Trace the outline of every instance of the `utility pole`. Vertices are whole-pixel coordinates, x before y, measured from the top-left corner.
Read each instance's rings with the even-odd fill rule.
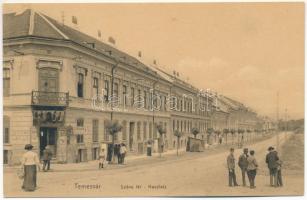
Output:
[[[276,149],[278,152],[279,148],[279,90],[277,93],[277,117],[276,115],[277,119],[277,124],[276,139]]]

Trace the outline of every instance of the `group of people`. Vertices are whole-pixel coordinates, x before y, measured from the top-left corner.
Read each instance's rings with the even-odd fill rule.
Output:
[[[114,147],[114,156],[117,157],[117,163],[120,164],[124,164],[125,162],[125,158],[127,151],[126,145],[123,143],[119,144],[115,144]],[[107,160],[106,159],[105,149],[102,148],[99,155],[99,169],[105,168],[104,167],[104,166]],[[111,161],[112,157],[111,155],[109,161]],[[111,153],[113,152],[111,151],[110,151]]]
[[[257,172],[258,167],[258,163],[255,157],[255,151],[253,150],[248,151],[248,147],[243,149],[243,154],[240,155],[237,163],[241,170],[242,176],[242,182],[243,186],[246,186],[246,182],[245,177],[248,176],[250,187],[252,189],[256,188],[255,184],[255,180]],[[269,170],[270,178],[270,186],[275,187],[279,187],[283,186],[282,179],[281,168],[282,162],[278,156],[277,150],[276,152],[273,146],[268,148],[269,153],[266,156],[266,162]],[[227,164],[229,175],[229,186],[231,187],[235,186],[239,186],[236,180],[236,176],[235,169],[236,164],[234,154],[234,148],[230,148],[230,153],[227,158]]]

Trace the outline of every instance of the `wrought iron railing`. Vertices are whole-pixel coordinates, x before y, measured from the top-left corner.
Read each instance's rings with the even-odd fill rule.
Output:
[[[68,106],[69,102],[69,93],[59,92],[54,92],[36,91],[32,91],[32,95],[31,102],[32,105],[43,106]]]

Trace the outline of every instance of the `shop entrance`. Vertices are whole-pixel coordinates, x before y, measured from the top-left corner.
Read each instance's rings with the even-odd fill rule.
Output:
[[[40,157],[42,157],[43,153],[43,151],[48,144],[53,155],[53,157],[56,157],[56,152],[57,134],[57,128],[41,127],[40,130]]]

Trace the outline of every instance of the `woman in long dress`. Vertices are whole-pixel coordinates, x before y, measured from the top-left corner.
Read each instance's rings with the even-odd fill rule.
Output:
[[[21,161],[21,166],[24,171],[24,179],[22,187],[23,190],[28,191],[33,191],[35,190],[37,186],[36,182],[37,178],[37,167],[40,171],[40,164],[38,156],[35,152],[32,151],[33,147],[31,144],[27,144],[26,146],[25,144],[25,150],[26,148],[27,152],[23,154]]]

